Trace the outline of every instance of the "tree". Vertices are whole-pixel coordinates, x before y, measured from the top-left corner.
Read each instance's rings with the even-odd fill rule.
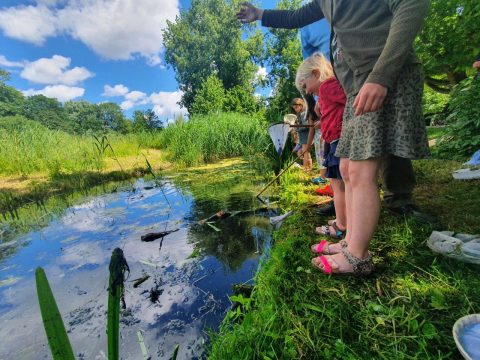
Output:
[[[74,124],[68,117],[61,103],[55,99],[47,97],[43,95],[35,95],[26,98],[23,104],[23,115],[28,118],[39,122],[49,129],[66,131],[66,132],[74,133]]]
[[[22,107],[24,101],[24,97],[22,93],[14,88],[5,84],[10,78],[9,73],[1,69],[0,70],[0,117],[7,116],[11,116],[20,115]]]
[[[133,116],[133,131],[152,131],[162,129],[163,125],[157,114],[151,109],[143,111],[138,110],[134,111]]]
[[[475,57],[480,53],[480,22],[478,18],[480,11],[480,2],[476,0],[431,0],[431,7],[423,29],[415,43],[416,50],[425,67],[427,85],[438,92],[449,93],[455,85],[467,77],[467,71],[471,66]]]
[[[218,112],[222,111],[225,99],[225,90],[221,81],[214,73],[208,77],[201,85],[194,98],[191,108],[192,113],[199,114],[205,114]]]
[[[100,108],[95,104],[90,103],[84,100],[79,101],[68,101],[64,103],[64,108],[67,115],[70,120],[74,125],[75,132],[82,134],[88,131],[98,132],[103,129],[103,121],[102,121]]]
[[[119,105],[111,102],[101,103],[102,104],[97,105],[99,109],[100,113],[100,117],[103,123],[103,126],[108,129],[119,132],[124,133],[128,132],[129,126],[128,121],[125,117]]]
[[[265,56],[265,61],[269,64],[271,68],[268,79],[273,92],[267,110],[267,117],[272,121],[277,121],[278,114],[283,114],[288,111],[292,99],[300,95],[295,86],[295,78],[297,69],[302,61],[301,46],[298,30],[275,29],[271,29],[267,39],[267,50]],[[277,9],[297,9],[301,4],[301,0],[281,0],[278,4]]]
[[[254,25],[248,25],[243,26],[235,19],[235,14],[238,10],[240,0],[234,0],[227,3],[226,0],[192,0],[191,8],[181,13],[174,22],[168,22],[166,30],[164,31],[165,57],[166,62],[173,67],[176,73],[176,78],[183,93],[180,103],[191,112],[195,96],[209,76],[214,74],[221,81],[223,88],[227,91],[237,86],[253,93],[252,85],[257,67],[254,63],[261,56],[263,36],[260,31],[253,33]],[[242,42],[243,29],[247,38]]]

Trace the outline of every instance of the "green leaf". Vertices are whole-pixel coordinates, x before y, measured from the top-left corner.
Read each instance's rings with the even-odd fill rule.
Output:
[[[434,288],[430,293],[430,304],[434,309],[441,310],[447,309],[447,305],[446,303],[444,294],[438,289]]]
[[[176,344],[176,345],[173,352],[171,359],[172,360],[176,360],[178,355],[179,348],[179,344]]]
[[[425,323],[422,327],[422,332],[424,336],[428,339],[432,339],[438,334],[434,325],[430,323]]]
[[[51,350],[52,356],[54,360],[68,360],[75,359],[71,345],[62,319],[52,292],[45,273],[42,268],[38,267],[35,272],[37,294],[43,322],[49,345]]]

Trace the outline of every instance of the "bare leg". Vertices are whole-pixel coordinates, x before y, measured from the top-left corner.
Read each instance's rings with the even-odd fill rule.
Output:
[[[349,206],[352,202],[352,192],[349,174],[349,166],[350,160],[347,158],[340,158],[340,170],[344,184],[345,190],[345,215],[347,219],[351,219],[352,215],[351,210],[351,206]],[[346,235],[345,240],[348,244],[350,238],[350,234],[351,230],[350,221],[347,221],[347,231]]]
[[[310,152],[306,152],[307,146],[306,144],[302,144],[302,152],[304,152],[303,158],[303,162],[304,168],[306,171],[311,171],[312,169],[312,160]]]
[[[377,177],[381,161],[380,157],[361,161],[354,161],[350,160],[348,164],[348,175],[343,177],[346,185],[347,225],[348,251],[354,256],[358,258],[363,259],[367,257],[369,244],[377,225],[380,211],[380,200],[378,192]],[[330,257],[330,261],[334,272],[347,272],[351,271],[351,266],[341,252]],[[316,266],[323,267],[315,258],[313,261]],[[346,169],[345,162],[343,168],[341,162],[341,171]]]
[[[345,204],[345,185],[342,179],[330,179],[330,185],[333,191],[333,203],[335,204],[336,216],[335,222],[340,230],[345,230],[347,227],[347,214]],[[336,230],[330,225],[330,233],[335,234]]]

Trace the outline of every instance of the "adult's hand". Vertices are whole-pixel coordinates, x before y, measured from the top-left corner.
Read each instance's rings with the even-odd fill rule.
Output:
[[[355,116],[359,116],[369,112],[374,112],[381,108],[387,94],[388,90],[387,88],[379,84],[371,83],[365,83],[360,90],[355,99],[353,106],[355,109]]]
[[[314,123],[314,127],[317,129],[320,129],[321,127],[321,121],[319,120]]]
[[[257,8],[250,3],[249,2],[245,2],[241,4],[241,8],[240,10],[236,15],[237,19],[243,23],[249,23],[257,20],[261,20],[263,15],[263,10],[258,8]]]

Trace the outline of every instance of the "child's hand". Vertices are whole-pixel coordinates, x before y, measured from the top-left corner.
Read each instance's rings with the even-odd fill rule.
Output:
[[[369,112],[374,112],[381,108],[387,94],[388,90],[387,88],[379,84],[371,83],[365,83],[360,90],[355,99],[353,106],[355,109],[355,116],[359,116]]]

